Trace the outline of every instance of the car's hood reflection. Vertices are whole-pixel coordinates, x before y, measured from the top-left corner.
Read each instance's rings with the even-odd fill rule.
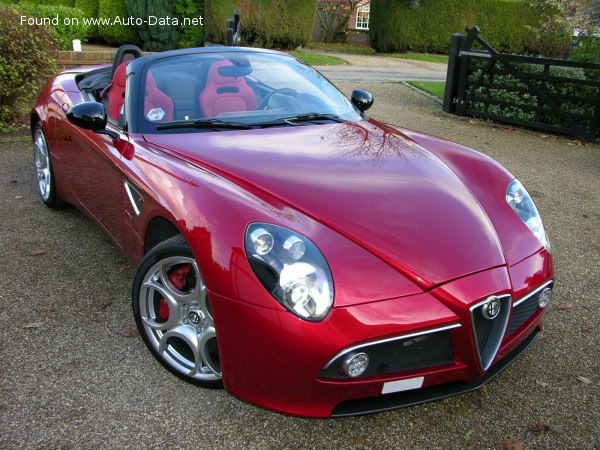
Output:
[[[145,135],[146,140],[186,155],[196,161],[214,166],[235,177],[240,178],[280,198],[292,206],[334,229],[394,265],[399,265],[418,276],[428,284],[437,284],[471,273],[504,264],[501,247],[492,225],[478,202],[457,176],[438,158],[405,136],[374,121],[357,123],[293,126],[260,130],[205,132],[179,134]]]

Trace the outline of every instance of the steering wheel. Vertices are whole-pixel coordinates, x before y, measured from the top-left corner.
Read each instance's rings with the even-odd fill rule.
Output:
[[[280,89],[276,89],[268,93],[261,101],[257,107],[257,110],[263,110],[267,109],[267,107],[272,96],[276,94],[280,94],[296,98],[298,94],[296,90],[289,88],[284,88]]]

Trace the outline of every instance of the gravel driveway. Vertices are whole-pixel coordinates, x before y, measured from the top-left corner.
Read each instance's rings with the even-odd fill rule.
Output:
[[[346,60],[350,65],[319,66],[315,67],[330,80],[334,82],[367,82],[371,83],[384,82],[394,82],[415,80],[422,81],[446,81],[447,69],[447,64],[378,56],[328,53]]]
[[[502,127],[442,115],[434,102],[399,84],[361,85],[375,93],[374,117],[448,138],[473,147],[501,161],[520,178],[536,200],[547,225],[554,248],[557,273],[555,296],[546,317],[546,328],[542,337],[516,362],[485,389],[443,401],[377,415],[335,420],[301,419],[278,415],[241,402],[222,391],[205,390],[184,383],[164,370],[149,354],[139,337],[127,337],[134,326],[129,300],[133,269],[95,226],[76,210],[51,211],[40,202],[34,186],[31,142],[0,143],[0,334],[0,375],[1,385],[0,420],[0,448],[27,447],[77,448],[202,447],[235,448],[249,447],[386,448],[442,447],[446,448],[499,447],[502,440],[517,440],[532,448],[590,448],[600,446],[598,335],[600,312],[600,146],[577,143],[526,131],[509,131]],[[551,425],[553,430],[533,431],[545,425]],[[340,85],[347,93],[355,86]]]

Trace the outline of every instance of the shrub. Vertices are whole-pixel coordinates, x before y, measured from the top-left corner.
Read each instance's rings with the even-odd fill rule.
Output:
[[[84,17],[89,18],[98,18],[98,0],[76,0],[75,7],[81,10]],[[88,35],[88,39],[96,39],[98,36],[98,26],[94,24],[89,26]]]
[[[129,25],[113,24],[108,25],[99,25],[98,30],[100,37],[108,43],[112,45],[135,44],[140,44],[140,39],[135,27]],[[107,18],[112,19],[116,17],[124,18],[128,17],[127,11],[123,0],[98,0],[98,16],[102,18]]]
[[[23,4],[23,3],[40,5],[53,6],[60,6],[75,7],[75,0],[19,0],[21,1],[13,0],[8,2],[14,4],[18,3]]]
[[[82,11],[76,8],[71,7],[24,3],[20,3],[14,7],[24,15],[32,17],[47,18],[59,17],[58,24],[52,26],[58,37],[60,48],[64,50],[71,50],[73,39],[79,39],[84,43],[88,37],[89,27],[82,22],[84,16]],[[73,18],[78,19],[79,23],[75,24],[65,25],[64,18]]]
[[[233,16],[233,11],[236,7],[241,10],[242,32],[242,39],[245,45],[250,45],[290,49],[308,43],[311,37],[315,19],[317,4],[317,0],[297,0],[293,1],[281,0],[205,0],[205,12],[206,36],[209,41],[224,43],[226,39],[226,20]]]
[[[55,34],[51,28],[44,26],[20,26],[20,13],[13,8],[2,6],[0,10],[0,60],[0,121],[10,120],[16,113],[15,108],[18,101],[30,99],[32,94],[36,93],[44,79],[55,67],[55,61],[58,44]]]
[[[180,48],[195,47],[203,45],[204,41],[204,26],[181,25],[181,37],[178,46]],[[204,2],[196,0],[180,0],[177,2],[176,11],[184,18],[197,18],[204,15]]]
[[[539,12],[524,1],[514,0],[422,0],[412,5],[408,0],[372,0],[369,35],[372,47],[381,52],[402,52],[407,51],[437,53],[448,53],[450,37],[453,33],[464,31],[467,26],[477,25],[481,27],[483,37],[500,51],[521,53],[536,46],[535,38],[527,27],[536,25],[539,20]]]
[[[576,40],[577,47],[570,54],[569,59],[574,61],[585,62],[600,64],[600,38],[593,36],[579,36]],[[600,81],[600,69],[584,69],[587,77],[593,80]]]
[[[179,27],[171,24],[152,24],[145,23],[135,26],[143,44],[144,50],[161,51],[175,49],[180,37],[180,31]],[[179,19],[175,9],[175,2],[163,1],[131,0],[124,0],[128,15],[133,17],[140,18],[154,16],[157,18],[175,18]]]

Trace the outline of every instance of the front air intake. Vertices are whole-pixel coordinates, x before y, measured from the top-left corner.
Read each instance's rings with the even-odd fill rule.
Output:
[[[368,367],[358,378],[372,376],[395,374],[407,371],[452,364],[455,362],[452,347],[450,330],[459,327],[459,323],[445,327],[368,343],[349,348],[336,355],[318,374],[319,378],[326,379],[358,379],[349,377],[343,366],[348,356],[355,354],[364,353],[367,357],[369,362]]]

